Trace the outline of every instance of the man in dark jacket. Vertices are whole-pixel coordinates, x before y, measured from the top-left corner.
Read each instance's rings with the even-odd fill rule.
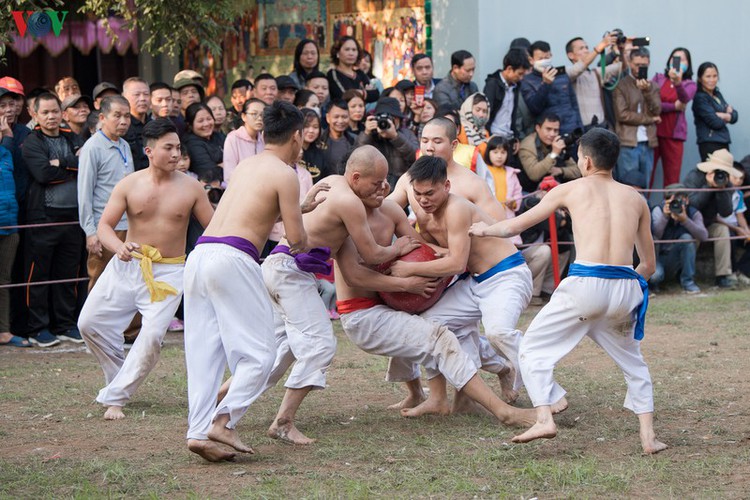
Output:
[[[460,50],[455,52],[451,56],[451,69],[447,76],[436,85],[433,94],[433,98],[439,106],[447,106],[451,109],[458,110],[465,99],[478,91],[478,87],[472,80],[476,67],[476,62],[472,54],[465,50]]]
[[[499,135],[505,138],[519,137],[515,128],[516,114],[520,92],[518,85],[531,67],[526,52],[521,49],[511,49],[505,56],[503,60],[503,68],[487,76],[484,89],[484,93],[489,101],[490,105],[490,115],[486,127],[491,135]]]
[[[365,122],[365,130],[358,135],[355,146],[371,145],[378,149],[386,158],[389,168],[387,179],[391,187],[395,186],[398,179],[411,165],[415,160],[418,143],[416,137],[410,130],[401,126],[401,122],[404,117],[400,110],[399,102],[393,97],[381,97],[378,101],[373,115],[369,116]]]
[[[533,71],[525,76],[521,84],[521,91],[526,104],[533,115],[538,116],[546,112],[554,113],[561,118],[560,131],[561,135],[569,134],[575,130],[583,126],[574,89],[570,79],[565,72],[559,73],[552,65],[552,54],[548,42],[538,41],[530,46],[530,54],[533,60]]]
[[[699,210],[703,217],[703,221],[707,228],[710,238],[723,238],[714,242],[714,253],[716,284],[722,288],[730,288],[736,285],[736,280],[732,276],[731,253],[731,244],[729,228],[717,221],[717,216],[728,217],[733,211],[731,190],[724,191],[712,191],[690,192],[689,197],[690,205]],[[698,164],[696,169],[689,172],[683,182],[686,188],[725,188],[730,186],[728,176],[733,175],[739,177],[743,174],[733,167],[733,157],[726,148],[710,154],[707,161]]]
[[[23,147],[23,156],[30,174],[30,181],[27,200],[27,218],[29,223],[74,223],[50,227],[30,228],[27,233],[27,274],[30,285],[27,290],[29,313],[28,326],[31,342],[42,347],[58,344],[60,339],[83,343],[76,325],[76,287],[74,283],[47,285],[33,285],[39,281],[76,279],[84,244],[82,232],[78,224],[77,187],[78,152],[83,144],[80,137],[68,130],[61,129],[61,104],[58,98],[51,94],[43,94],[38,97],[34,105],[39,126],[27,137]]]
[[[130,128],[123,138],[127,141],[130,146],[134,162],[135,171],[139,171],[148,167],[148,159],[144,151],[144,146],[142,136],[143,128],[151,119],[148,113],[151,107],[150,96],[150,87],[146,81],[137,77],[131,77],[124,81],[122,95],[127,99],[130,104],[131,121]]]

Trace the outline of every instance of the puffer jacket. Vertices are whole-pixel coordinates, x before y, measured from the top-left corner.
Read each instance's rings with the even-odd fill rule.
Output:
[[[544,84],[541,73],[535,70],[524,77],[520,84],[523,97],[528,108],[535,117],[547,112],[557,114],[561,120],[560,127],[560,135],[568,134],[578,128],[583,127],[577,100],[570,78],[565,74],[557,75],[551,84]]]
[[[14,175],[14,166],[11,151],[0,145],[0,227],[13,226],[17,225],[18,205],[16,197]],[[0,229],[0,235],[8,235],[17,232],[17,229]]]
[[[728,105],[719,90],[715,88],[714,95],[715,99],[708,93],[699,89],[694,96],[692,108],[696,130],[697,143],[712,142],[727,144],[731,143],[730,134],[726,123],[714,113],[719,112],[725,112]],[[735,124],[738,119],[738,111],[733,109],[730,123]]]

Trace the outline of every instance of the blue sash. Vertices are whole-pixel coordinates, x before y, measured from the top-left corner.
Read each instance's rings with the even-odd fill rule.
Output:
[[[481,274],[473,275],[473,279],[477,282],[480,283],[500,273],[521,265],[526,263],[524,258],[520,252],[517,252],[507,257],[488,270]]]
[[[569,266],[568,276],[593,277],[607,279],[633,279],[638,281],[643,292],[643,302],[640,304],[637,319],[634,338],[637,340],[642,340],[645,333],[645,318],[648,305],[648,285],[646,280],[634,270],[626,267],[601,265],[591,266],[574,263]]]

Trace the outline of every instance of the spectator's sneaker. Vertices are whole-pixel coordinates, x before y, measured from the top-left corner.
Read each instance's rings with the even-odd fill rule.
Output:
[[[696,282],[691,281],[682,286],[683,290],[684,293],[692,295],[693,294],[697,294],[701,292],[700,288],[694,283]]]
[[[173,319],[170,323],[167,330],[169,332],[173,332],[184,331],[184,322],[181,320],[177,318],[173,318]]]
[[[719,288],[728,289],[733,288],[737,285],[737,281],[731,276],[720,276],[716,278],[716,284]]]
[[[29,341],[34,345],[40,347],[50,347],[55,345],[60,344],[60,340],[47,329],[46,328],[41,330],[35,335],[29,337]]]
[[[750,286],[750,277],[747,276],[740,271],[737,271],[735,274],[737,280],[740,285],[745,287]]]
[[[77,327],[75,327],[56,335],[57,339],[64,341],[68,341],[76,343],[85,343]]]

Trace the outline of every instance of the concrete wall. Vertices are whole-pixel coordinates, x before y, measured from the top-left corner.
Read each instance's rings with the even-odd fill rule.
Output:
[[[582,36],[592,48],[607,30],[620,27],[630,36],[650,36],[652,60],[650,74],[663,71],[668,55],[674,47],[685,46],[692,52],[694,73],[701,62],[712,61],[718,66],[720,73],[719,87],[726,99],[739,113],[739,123],[729,126],[732,139],[732,151],[737,160],[750,153],[750,92],[742,90],[750,81],[750,65],[745,61],[746,47],[750,46],[750,33],[746,28],[750,13],[750,3],[739,0],[718,0],[707,4],[689,0],[633,0],[618,3],[583,0],[564,2],[547,0],[529,1],[485,0],[432,0],[433,48],[437,75],[444,75],[449,69],[450,54],[457,49],[467,49],[475,55],[478,65],[475,80],[481,91],[487,74],[498,69],[511,40],[523,36],[532,42],[541,39],[551,43],[554,65],[568,64],[564,51],[566,42],[575,36]],[[684,172],[698,162],[698,152],[695,140],[692,112],[688,110],[689,135],[685,150]]]

